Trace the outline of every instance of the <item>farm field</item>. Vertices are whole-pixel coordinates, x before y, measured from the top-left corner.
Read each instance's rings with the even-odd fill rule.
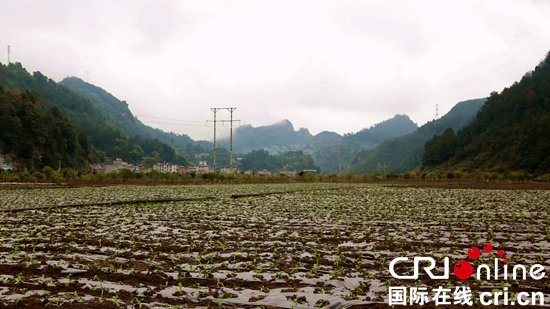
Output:
[[[479,305],[479,294],[485,291],[540,292],[544,297],[544,304],[550,305],[550,190],[492,190],[389,187],[372,184],[313,184],[166,186],[132,186],[86,187],[66,189],[0,190],[0,307],[43,308],[387,308],[390,288],[400,286],[427,288],[468,286],[472,292],[474,304],[471,308],[491,308]],[[423,273],[415,280],[394,278],[389,271],[390,261],[398,257],[414,258],[421,256],[433,257],[438,263],[433,273],[443,274],[443,259],[448,257],[451,270],[458,260],[468,260],[477,266],[482,262],[494,268],[494,261],[508,259],[508,266],[542,264],[547,274],[543,280],[536,280],[528,275],[526,279],[459,280],[452,273],[447,280],[434,280]],[[468,250],[473,246],[483,248],[488,242],[495,248],[474,261],[469,258]],[[395,272],[412,275],[412,261],[396,265]],[[431,303],[417,308],[433,308]]]

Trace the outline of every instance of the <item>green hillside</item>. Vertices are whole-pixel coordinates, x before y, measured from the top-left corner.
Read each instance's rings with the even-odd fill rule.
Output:
[[[83,97],[74,91],[48,78],[39,72],[35,72],[31,75],[20,63],[11,63],[7,65],[0,64],[0,83],[4,90],[11,90],[18,93],[33,89],[39,92],[43,101],[52,107],[57,107],[59,114],[75,127],[79,129],[82,133],[92,144],[96,150],[96,155],[78,159],[81,161],[100,162],[107,158],[120,158],[132,163],[140,163],[143,157],[149,157],[148,162],[159,161],[186,163],[185,154],[177,154],[171,146],[155,138],[136,136],[130,137],[129,133],[118,127],[116,123],[122,123],[125,128],[132,122],[131,113],[123,115],[127,108],[120,102],[107,107],[103,110],[88,98]],[[74,167],[67,161],[62,161],[62,167]]]
[[[533,71],[526,74],[519,83],[515,83],[510,87],[505,88],[501,93],[493,92],[472,122],[461,130],[448,131],[441,135],[435,137],[425,144],[424,167],[446,170],[460,169],[466,171],[495,171],[500,172],[524,170],[530,173],[541,174],[550,172],[550,51],[544,59]]]
[[[358,153],[370,150],[387,140],[416,130],[419,127],[406,115],[394,115],[396,116],[354,133],[345,134],[344,137],[337,139],[327,139],[314,144],[315,151],[314,155],[320,167],[324,172],[331,173],[346,169],[351,164]]]
[[[129,109],[127,103],[118,99],[100,87],[90,84],[76,77],[67,77],[59,83],[75,91],[83,97],[88,98],[102,114],[108,122],[112,124],[131,137],[138,135],[144,138],[157,138],[162,142],[178,148],[185,148],[189,143],[193,144],[194,142],[189,136],[182,134],[170,133],[145,125],[135,117]]]
[[[16,169],[38,170],[47,165],[57,167],[61,162],[65,166],[83,169],[88,161],[93,160],[93,148],[87,138],[80,129],[75,127],[64,117],[56,106],[50,106],[44,101],[40,92],[34,89],[18,92],[7,90],[0,83],[0,154]]]
[[[460,129],[470,122],[484,103],[486,99],[473,99],[475,100],[464,101],[457,104],[445,115],[439,119],[427,123],[411,133],[387,140],[374,149],[361,152],[354,159],[350,172],[355,174],[370,173],[378,171],[379,164],[386,165],[386,171],[404,172],[415,168],[421,165],[424,149],[424,143],[436,134],[440,134],[447,128]]]
[[[406,115],[395,115],[394,117],[376,124],[376,125],[361,130],[355,133],[345,134],[344,137],[344,142],[351,143],[363,144],[362,146],[366,148],[370,145],[377,145],[388,139],[406,134],[415,131],[419,127]]]

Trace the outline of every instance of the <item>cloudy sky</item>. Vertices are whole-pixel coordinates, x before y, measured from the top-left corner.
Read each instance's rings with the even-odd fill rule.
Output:
[[[20,62],[30,71],[39,71],[57,81],[69,76],[77,76],[103,88],[129,104],[130,108],[144,123],[170,131],[187,134],[196,139],[212,139],[212,126],[205,121],[212,118],[211,107],[236,107],[235,118],[255,126],[270,124],[288,118],[296,127],[306,127],[314,134],[324,130],[346,133],[357,131],[398,114],[408,114],[419,126],[434,118],[436,103],[441,116],[459,101],[487,96],[492,90],[500,91],[522,77],[524,73],[534,68],[550,49],[550,0],[418,1],[371,0],[253,1],[230,0],[224,1],[197,0],[193,1],[95,0],[86,1],[60,0],[1,1],[0,63],[7,63],[7,45],[11,46],[11,60]],[[229,111],[220,111],[217,118],[229,119]],[[229,130],[225,127],[219,131],[223,136]]]

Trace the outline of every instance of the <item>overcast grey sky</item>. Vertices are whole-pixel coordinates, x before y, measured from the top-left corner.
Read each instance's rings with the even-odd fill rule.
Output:
[[[288,118],[297,127],[306,127],[314,134],[324,130],[346,133],[357,131],[398,114],[408,114],[419,126],[434,117],[437,102],[441,116],[459,101],[487,96],[492,91],[500,91],[522,77],[524,73],[534,68],[550,49],[550,1],[507,0],[461,1],[357,1],[349,0],[327,1],[242,1],[238,0],[154,1],[131,0],[125,1],[2,0],[0,6],[1,47],[0,62],[7,63],[7,45],[11,45],[11,60],[21,62],[30,72],[38,70],[58,82],[67,76],[77,76],[101,87],[129,103],[130,108],[144,123],[170,131],[187,134],[196,139],[212,139],[211,127],[205,127],[205,121],[212,118],[211,107],[237,107],[234,117],[254,126],[265,125]],[[228,119],[229,112],[219,112],[217,117]],[[227,135],[227,128],[221,128],[220,135]]]

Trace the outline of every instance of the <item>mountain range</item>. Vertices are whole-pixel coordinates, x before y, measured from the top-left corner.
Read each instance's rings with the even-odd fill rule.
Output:
[[[163,131],[146,125],[134,116],[126,102],[115,97],[103,89],[75,77],[68,77],[58,83],[38,72],[30,73],[19,63],[11,63],[7,65],[0,65],[0,83],[4,89],[18,92],[33,89],[38,91],[40,100],[59,109],[59,114],[71,124],[78,135],[87,137],[81,140],[83,149],[89,149],[85,158],[68,160],[68,154],[58,154],[62,167],[69,166],[81,168],[88,163],[101,162],[106,159],[121,158],[127,162],[140,163],[145,157],[148,163],[165,161],[183,164],[197,161],[195,155],[202,154],[211,155],[212,143],[205,141],[194,141],[187,135]],[[405,115],[397,115],[392,118],[358,132],[342,136],[334,132],[324,131],[314,136],[306,129],[302,128],[295,130],[291,122],[286,119],[272,125],[255,128],[249,125],[242,126],[235,130],[234,139],[234,151],[242,157],[253,150],[265,149],[272,155],[283,154],[289,151],[302,151],[306,155],[314,157],[317,165],[325,172],[336,172],[348,163],[358,150],[373,148],[386,139],[413,131],[418,127]],[[30,169],[41,163],[32,160],[20,165]],[[221,140],[218,147],[229,148],[229,140]],[[89,141],[92,147],[85,147]],[[52,159],[47,163],[52,165]]]
[[[244,154],[254,150],[263,149],[272,154],[277,154],[289,151],[296,151],[300,150],[314,157],[322,171],[326,173],[337,172],[349,164],[357,152],[366,149],[371,149],[387,139],[409,133],[415,130],[419,127],[405,115],[395,115],[394,117],[354,133],[350,133],[343,136],[335,132],[325,131],[312,135],[305,127],[295,130],[289,119],[267,126],[254,127],[247,125],[236,128],[233,135],[233,148],[235,152]],[[218,145],[229,149],[229,139],[220,140]]]
[[[446,128],[452,128],[456,131],[460,129],[472,121],[474,117],[484,103],[486,99],[475,99],[457,103],[448,113],[439,119],[428,122],[413,132],[384,141],[374,149],[362,151],[355,156],[353,160],[353,165],[349,171],[355,174],[359,174],[377,172],[383,173],[383,169],[400,173],[414,169],[420,166],[424,152],[424,143],[437,134],[441,134]]]
[[[550,53],[534,69],[517,82],[500,93],[494,92],[486,99],[475,99],[457,103],[445,116],[418,127],[407,115],[398,115],[357,132],[341,135],[327,130],[313,136],[306,128],[295,129],[288,119],[268,126],[255,127],[245,125],[235,129],[233,148],[237,158],[258,150],[250,161],[259,169],[261,156],[276,155],[286,158],[311,157],[306,166],[319,166],[323,172],[364,173],[388,171],[403,172],[414,169],[435,170],[496,171],[521,170],[536,174],[550,173],[550,94]],[[184,165],[203,159],[211,160],[212,144],[207,141],[194,141],[187,135],[167,132],[145,125],[133,115],[127,103],[118,99],[106,91],[75,77],[69,77],[58,83],[38,72],[28,73],[19,62],[0,66],[0,154],[22,168],[32,170],[57,163],[63,167],[83,168],[87,164],[111,158],[121,158],[132,163],[145,162],[151,163],[164,161]],[[219,140],[219,147],[230,148],[228,140]],[[228,152],[220,148],[219,153]]]

